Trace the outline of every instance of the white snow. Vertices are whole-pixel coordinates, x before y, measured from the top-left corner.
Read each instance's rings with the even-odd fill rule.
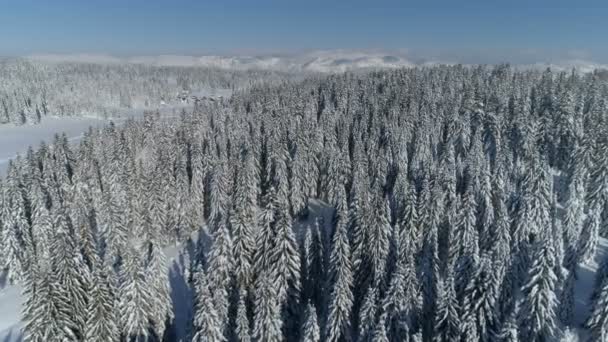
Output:
[[[5,342],[15,342],[21,340],[21,324],[20,320],[21,304],[21,288],[18,286],[10,286],[0,290],[0,341]]]
[[[193,56],[168,55],[152,56],[142,56],[122,58],[105,55],[91,55],[87,54],[69,55],[35,55],[27,57],[34,60],[52,63],[67,62],[75,62],[109,64],[126,63],[142,64],[160,66],[206,67],[233,70],[261,69],[266,70],[324,72],[340,72],[357,69],[384,68],[411,67],[415,65],[402,52],[361,50],[320,50],[300,54],[280,55],[236,56],[223,56],[215,55]]]
[[[106,55],[83,54],[63,55],[55,55],[49,54],[28,56],[29,59],[51,63],[73,62],[103,64],[116,64],[125,63],[142,64],[158,66],[206,67],[230,70],[240,70],[255,69],[289,71],[296,72],[300,71],[321,72],[340,72],[359,69],[408,67],[460,63],[464,65],[474,65],[461,60],[443,60],[429,59],[414,63],[404,51],[374,50],[341,50],[319,50],[301,53],[274,55],[212,55],[194,56],[172,55],[121,57]],[[608,65],[585,59],[556,59],[513,65],[518,69],[526,69],[543,70],[549,67],[555,71],[566,71],[575,70],[581,73],[588,73],[598,69],[608,70]]]
[[[190,291],[186,281],[185,270],[189,263],[188,256],[188,251],[191,246],[186,243],[168,247],[163,250],[168,261],[168,270],[174,312],[177,324],[176,325],[177,333],[183,335],[187,322],[183,316],[187,311],[187,306],[191,301]],[[16,342],[21,341],[21,330],[22,326],[21,317],[22,302],[21,287],[17,285],[5,286],[0,278],[0,342]],[[192,240],[196,241],[195,234]]]
[[[24,155],[31,145],[36,150],[42,141],[51,143],[55,135],[65,133],[69,141],[73,142],[79,140],[88,129],[90,127],[96,128],[101,127],[112,121],[119,125],[129,118],[135,118],[143,116],[144,110],[159,110],[162,115],[166,117],[178,116],[180,110],[193,107],[193,103],[182,103],[178,104],[169,104],[157,107],[128,109],[123,110],[118,112],[117,116],[107,119],[92,117],[58,117],[50,116],[43,118],[41,123],[36,125],[26,125],[16,126],[12,124],[6,124],[0,125],[0,178],[4,175],[8,166],[9,160],[14,158],[19,154]],[[192,94],[200,97],[205,96],[217,97],[222,96],[226,98],[231,96],[231,89],[203,89],[195,92]]]
[[[600,239],[595,257],[590,263],[579,265],[577,272],[578,278],[575,284],[575,297],[574,320],[577,325],[582,325],[588,317],[591,309],[591,305],[589,302],[589,298],[593,290],[595,280],[595,276],[599,266],[604,259],[608,256],[608,239]]]
[[[108,122],[100,119],[88,118],[62,117],[62,118],[49,117],[44,119],[39,125],[30,125],[16,126],[8,124],[6,125],[0,125],[0,175],[3,175],[10,159],[14,158],[18,153],[24,154],[31,145],[35,150],[42,141],[52,142],[55,134],[65,132],[69,138],[76,138],[81,136],[90,126],[98,127]]]
[[[592,72],[597,69],[601,69],[608,70],[608,64],[603,64],[592,61],[579,59],[572,60],[565,60],[550,62],[540,62],[533,64],[531,64],[516,66],[520,69],[528,69],[543,70],[549,68],[554,71],[568,71],[575,70],[580,73],[588,73]]]
[[[189,240],[182,243],[165,247],[163,251],[167,259],[168,270],[173,308],[175,316],[175,327],[177,336],[183,336],[188,322],[186,315],[188,314],[188,307],[192,302],[192,295],[187,280],[187,268],[189,264],[189,257],[194,251],[194,244],[197,240],[199,234],[196,232],[191,235]],[[0,342],[16,342],[21,341],[21,288],[17,286],[5,286],[2,277],[0,277]],[[313,227],[316,217],[323,217],[326,226],[330,223],[333,213],[333,209],[322,201],[311,199],[309,205],[310,212],[307,218],[296,223],[295,229],[301,234],[306,228]]]

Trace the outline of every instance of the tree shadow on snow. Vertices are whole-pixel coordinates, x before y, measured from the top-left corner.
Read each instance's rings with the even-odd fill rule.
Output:
[[[16,333],[14,337],[13,334],[14,330],[11,329],[8,333],[7,336],[6,334],[2,340],[2,342],[20,342],[23,340],[21,335],[19,334],[18,336]]]
[[[184,336],[191,318],[193,302],[193,294],[189,284],[186,270],[189,266],[189,262],[182,251],[173,262],[169,271],[169,278],[171,289],[170,293],[173,305],[174,323],[173,325],[175,334],[179,337]]]
[[[0,290],[4,289],[8,284],[8,276],[6,270],[2,270],[1,272],[0,270]]]
[[[584,324],[590,313],[590,305],[589,301],[592,293],[595,280],[595,272],[586,267],[578,267],[577,272],[577,280],[575,284],[575,288],[574,321],[578,326],[582,326]]]

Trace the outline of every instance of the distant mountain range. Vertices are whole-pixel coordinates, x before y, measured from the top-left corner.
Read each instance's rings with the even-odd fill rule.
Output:
[[[284,55],[236,56],[222,56],[216,55],[194,56],[172,55],[125,57],[117,57],[109,55],[83,54],[60,55],[54,54],[41,54],[28,56],[29,59],[50,62],[74,62],[107,64],[118,63],[130,63],[160,66],[195,66],[237,70],[255,69],[287,71],[292,72],[341,72],[351,70],[411,67],[421,65],[448,64],[454,64],[458,62],[436,61],[413,61],[403,54],[380,51],[321,50],[302,54]],[[556,62],[544,62],[516,65],[517,68],[526,69],[543,69],[549,67],[555,70],[568,70],[575,69],[580,72],[590,72],[596,69],[608,69],[608,65],[582,60],[569,60]]]
[[[149,56],[127,57],[123,58],[106,55],[92,55],[88,54],[68,55],[34,55],[27,58],[49,62],[73,62],[96,63],[135,63],[162,66],[196,66],[238,70],[251,69],[279,70],[297,72],[301,71],[320,72],[340,72],[353,69],[410,67],[416,65],[403,56],[377,52],[367,52],[333,51],[318,51],[304,54],[290,55],[242,56],[189,56],[171,55]]]

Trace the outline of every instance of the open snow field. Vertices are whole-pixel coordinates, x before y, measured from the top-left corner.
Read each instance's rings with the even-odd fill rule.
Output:
[[[47,142],[52,141],[55,134],[60,134],[64,131],[70,139],[76,139],[81,136],[90,126],[95,127],[99,127],[107,123],[107,120],[88,118],[65,117],[61,118],[49,117],[44,119],[39,125],[25,125],[21,126],[7,125],[0,125],[0,174],[3,175],[10,159],[14,158],[17,154],[26,152],[29,146],[37,147],[43,141]]]
[[[75,141],[79,140],[89,127],[98,128],[112,121],[118,124],[130,118],[135,118],[143,116],[143,112],[147,110],[159,110],[162,115],[169,117],[174,115],[178,115],[180,110],[193,107],[193,103],[181,103],[151,108],[126,109],[120,112],[119,116],[107,119],[88,117],[45,117],[40,124],[16,126],[11,124],[0,125],[0,177],[5,174],[9,161],[19,154],[24,154],[30,146],[37,147],[42,141],[51,142],[56,134],[60,134],[65,133],[70,141]],[[207,96],[218,96],[229,97],[232,92],[228,89],[217,89],[213,90],[202,90],[196,92],[196,96],[200,97]]]

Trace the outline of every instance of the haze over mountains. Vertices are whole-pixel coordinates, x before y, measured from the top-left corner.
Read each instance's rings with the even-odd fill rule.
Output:
[[[411,67],[419,65],[452,64],[470,64],[465,61],[416,58],[410,57],[402,52],[388,51],[320,50],[299,54],[237,55],[233,56],[225,55],[205,55],[201,56],[171,55],[120,57],[102,54],[39,54],[28,56],[29,59],[48,62],[72,62],[114,64],[127,63],[163,66],[189,66],[212,67],[221,69],[242,70],[252,69],[275,70],[295,72],[342,72],[350,70]],[[596,69],[608,69],[608,65],[582,59],[568,59],[555,61],[541,61],[534,63],[520,64],[516,67],[523,69],[543,69],[550,67],[557,71],[575,69],[583,73],[592,71]]]

